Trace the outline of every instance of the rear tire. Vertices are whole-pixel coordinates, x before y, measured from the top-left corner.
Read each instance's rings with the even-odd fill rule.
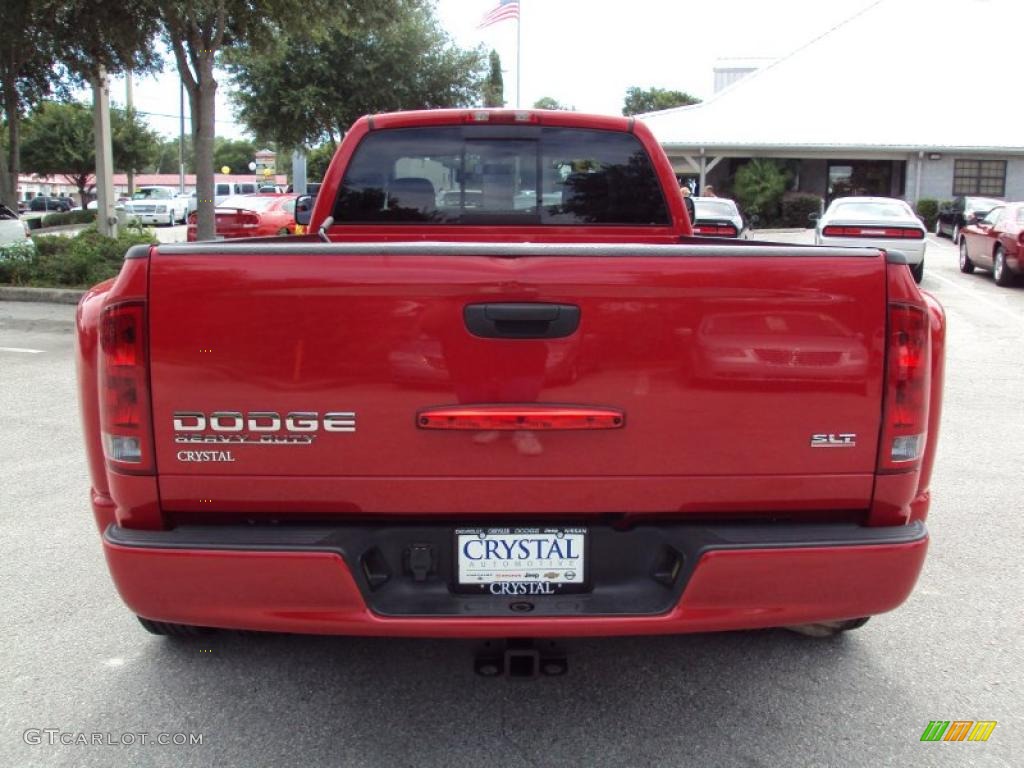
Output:
[[[923,278],[924,270],[924,259],[916,265],[910,265],[910,270],[915,283],[920,284]]]
[[[869,621],[870,617],[862,617],[854,619],[839,621],[822,622],[785,627],[787,630],[810,637],[820,638],[831,637],[862,627]]]
[[[966,241],[961,241],[959,248],[960,253],[959,262],[960,272],[967,274],[972,274],[975,269],[975,265],[968,255]]]
[[[1001,245],[997,245],[994,253],[993,276],[995,282],[998,286],[1005,287],[1013,285],[1015,276],[1010,270],[1006,263],[1005,251]]]
[[[213,630],[209,628],[196,626],[149,620],[140,616],[136,617],[144,629],[154,635],[171,637],[176,638],[190,638],[199,637],[210,634]]]

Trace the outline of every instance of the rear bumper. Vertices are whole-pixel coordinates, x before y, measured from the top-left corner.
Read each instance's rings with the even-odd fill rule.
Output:
[[[110,525],[103,534],[104,551],[115,583],[126,604],[137,614],[155,620],[214,627],[323,634],[443,637],[539,637],[663,634],[761,628],[868,616],[894,609],[907,598],[920,572],[928,542],[924,524],[874,529],[850,524],[699,524],[643,525],[624,532],[592,526],[593,590],[590,594],[523,598],[454,594],[448,589],[451,567],[450,526],[187,526],[168,531],[140,531]],[[437,545],[434,573],[423,583],[403,571],[403,552],[411,542]]]
[[[924,259],[927,246],[927,237],[921,240],[912,240],[894,239],[874,241],[860,238],[824,237],[819,237],[819,244],[823,246],[840,247],[866,247],[897,251],[905,255],[908,263],[912,265],[917,265]]]

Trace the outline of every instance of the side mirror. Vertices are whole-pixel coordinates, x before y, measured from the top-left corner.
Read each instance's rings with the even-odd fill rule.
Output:
[[[965,215],[965,220],[968,225],[973,225],[978,223],[980,219],[976,212],[971,212]]]
[[[295,209],[295,220],[297,224],[305,226],[309,225],[313,209],[314,198],[310,195],[304,195],[297,198]]]
[[[816,223],[820,217],[820,214],[817,212],[812,212],[808,214],[808,221]]]

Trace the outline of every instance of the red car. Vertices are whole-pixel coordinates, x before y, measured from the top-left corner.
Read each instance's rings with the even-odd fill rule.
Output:
[[[218,205],[215,211],[216,219],[216,239],[231,239],[295,234],[295,206],[298,195],[285,193],[279,194],[259,193],[255,194],[230,196]],[[188,218],[187,241],[192,242],[197,240],[196,212],[192,212]]]
[[[153,633],[185,635],[210,627],[352,635],[519,638],[676,633],[801,625],[825,634],[851,629],[905,601],[922,567],[942,390],[945,316],[935,299],[917,289],[903,254],[876,249],[773,244],[694,238],[670,161],[641,120],[566,112],[454,109],[377,115],[357,121],[343,139],[310,214],[307,198],[298,200],[298,221],[319,234],[235,242],[144,245],[130,249],[119,275],[87,292],[79,307],[77,357],[93,509],[112,578],[126,604]]]
[[[976,267],[991,271],[997,286],[1011,286],[1024,270],[1024,203],[1008,203],[994,208],[980,220],[975,220],[962,228],[960,240],[960,270],[970,275]]]

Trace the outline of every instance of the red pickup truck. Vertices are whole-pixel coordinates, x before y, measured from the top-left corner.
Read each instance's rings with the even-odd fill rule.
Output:
[[[942,386],[945,317],[937,301],[918,290],[900,253],[881,250],[784,245],[693,237],[670,163],[643,123],[627,118],[533,111],[445,110],[378,115],[357,121],[337,151],[312,210],[308,236],[133,247],[118,277],[88,291],[77,312],[77,364],[95,515],[110,571],[123,600],[151,632],[180,635],[211,628],[365,635],[515,638],[669,633],[808,625],[835,633],[904,602],[922,567]]]

